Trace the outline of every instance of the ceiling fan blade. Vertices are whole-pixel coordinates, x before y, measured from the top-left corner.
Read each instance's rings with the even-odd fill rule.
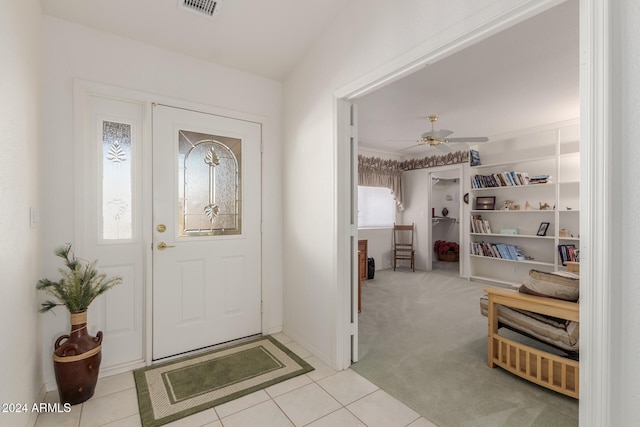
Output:
[[[452,134],[454,132],[449,130],[443,129],[439,130],[437,130],[426,132],[421,135],[422,138],[426,138],[443,139]]]
[[[456,143],[462,143],[481,142],[488,142],[490,138],[484,137],[461,137],[459,138],[447,138],[447,142]]]
[[[441,144],[439,144],[431,147],[443,153],[450,153],[454,151],[452,147],[451,147],[445,143]]]
[[[423,146],[426,144],[422,142],[418,142],[418,143],[402,149],[400,149],[400,151],[404,151],[412,149],[418,147]]]
[[[410,142],[421,143],[423,142],[418,139],[385,139],[385,142]]]

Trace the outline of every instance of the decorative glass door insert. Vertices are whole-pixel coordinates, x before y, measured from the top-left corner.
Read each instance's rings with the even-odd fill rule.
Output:
[[[178,134],[178,195],[179,199],[178,216],[179,236],[237,235],[242,233],[241,184],[241,167],[242,139],[202,133],[179,129]]]
[[[102,239],[107,240],[133,239],[132,207],[132,125],[124,123],[120,123],[104,120],[102,124],[102,212]]]

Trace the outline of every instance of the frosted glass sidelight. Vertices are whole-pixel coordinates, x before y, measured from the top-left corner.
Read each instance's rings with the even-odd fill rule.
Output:
[[[127,240],[133,238],[132,215],[132,146],[131,135],[132,128],[130,124],[102,121],[102,238],[106,240]]]
[[[178,133],[178,156],[179,236],[200,236],[241,234],[241,149],[242,143],[241,139],[200,133],[180,129]]]

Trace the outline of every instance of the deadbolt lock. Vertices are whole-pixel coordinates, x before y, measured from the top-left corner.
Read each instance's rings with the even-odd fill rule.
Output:
[[[162,233],[166,231],[166,225],[164,224],[159,224],[156,228],[158,232]]]

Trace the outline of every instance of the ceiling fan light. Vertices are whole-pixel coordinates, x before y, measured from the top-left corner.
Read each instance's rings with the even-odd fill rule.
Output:
[[[422,137],[422,141],[427,144],[431,146],[435,146],[440,144],[444,142],[446,142],[446,140],[437,138],[433,138],[435,137],[428,135]]]

